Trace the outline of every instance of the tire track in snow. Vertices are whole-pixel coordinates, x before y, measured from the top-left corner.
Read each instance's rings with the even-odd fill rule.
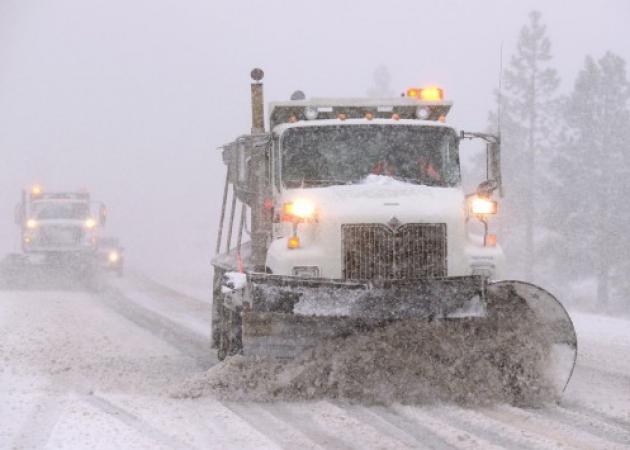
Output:
[[[475,449],[494,450],[503,449],[504,447],[495,444],[476,435],[472,435],[454,425],[450,422],[438,418],[425,409],[410,406],[398,405],[394,405],[392,408],[396,413],[428,428],[433,434],[437,436],[450,446],[459,449]]]
[[[608,424],[619,427],[624,430],[628,430],[630,433],[630,420],[626,421],[619,417],[610,415],[593,407],[585,405],[584,404],[575,402],[576,403],[566,404],[567,407],[571,406],[571,409],[582,413],[587,416],[591,416],[596,418],[602,422]],[[629,419],[630,419],[630,415],[630,411],[628,411]]]
[[[159,429],[154,427],[136,415],[120,407],[100,396],[94,395],[84,395],[79,398],[99,410],[116,419],[131,428],[140,433],[143,437],[147,437],[166,448],[177,450],[193,449],[194,447],[189,444],[181,441],[175,437],[165,433]]]
[[[527,431],[534,434],[546,437],[556,442],[558,446],[570,446],[571,448],[588,450],[596,448],[606,448],[608,449],[625,447],[620,446],[605,439],[600,438],[573,426],[568,426],[560,422],[555,421],[551,422],[546,418],[530,410],[520,409],[512,406],[504,405],[500,405],[492,409],[482,409],[481,412],[486,415],[518,429]]]
[[[295,448],[306,449],[322,449],[326,448],[313,441],[301,430],[292,426],[287,422],[278,418],[272,414],[266,409],[257,404],[249,403],[223,402],[224,406],[232,411],[251,426],[284,449],[291,449]]]
[[[324,448],[332,448],[340,450],[352,450],[358,447],[350,445],[344,440],[330,432],[330,428],[321,426],[313,422],[313,416],[305,410],[311,408],[311,404],[294,405],[290,406],[286,403],[270,403],[264,407],[273,416],[297,429],[310,439],[311,441]]]
[[[514,430],[509,429],[501,424],[485,417],[471,409],[470,408],[450,406],[442,406],[430,409],[431,414],[468,433],[475,436],[506,448],[515,449],[528,450],[532,448],[547,448],[548,446],[535,441],[524,439],[523,434],[507,432]]]
[[[559,447],[557,440],[546,437],[521,428],[511,423],[506,423],[478,410],[450,406],[443,409],[443,414],[449,419],[454,418],[465,423],[479,431],[480,435],[489,439],[493,436],[499,436],[503,439],[518,443],[514,447],[519,447],[529,449],[546,449]],[[505,447],[513,448],[511,444]]]
[[[201,299],[179,291],[156,280],[140,272],[134,272],[132,276],[142,286],[149,289],[154,292],[172,298],[174,297],[191,304],[201,304],[205,306],[208,306],[211,295],[211,287],[209,283],[208,288],[208,299]],[[208,279],[211,280],[210,276]]]
[[[597,437],[630,447],[630,424],[627,424],[623,427],[617,424],[602,420],[594,414],[585,414],[574,409],[570,409],[560,406],[556,407],[551,407],[540,411],[539,414],[561,422],[569,426],[578,427]]]
[[[63,398],[57,395],[46,395],[34,406],[34,410],[26,421],[24,426],[14,440],[12,448],[17,449],[45,448],[52,435],[54,429],[62,414],[66,404]]]
[[[374,416],[384,421],[390,425],[414,437],[419,444],[426,448],[437,449],[456,449],[458,448],[450,444],[430,428],[421,423],[417,422],[397,413],[394,409],[380,406],[364,408],[364,412]]]
[[[138,304],[128,297],[121,291],[116,288],[111,287],[97,296],[110,309],[174,347],[182,353],[195,359],[201,367],[207,368],[216,363],[210,349],[210,342],[204,337],[161,315]]]
[[[401,427],[393,424],[381,416],[370,410],[372,408],[355,405],[347,405],[339,404],[346,412],[356,418],[356,419],[368,424],[383,434],[391,436],[402,442],[406,445],[412,448],[433,448],[428,446],[423,446],[414,435]]]
[[[402,449],[407,448],[417,448],[417,445],[413,444],[409,445],[404,441],[389,433],[383,433],[378,427],[374,426],[372,422],[360,420],[344,407],[340,405],[327,400],[324,400],[309,404],[308,410],[313,414],[313,420],[322,426],[330,429],[340,435],[346,435],[351,434],[352,440],[347,443],[357,448],[367,448],[371,446],[382,448]]]

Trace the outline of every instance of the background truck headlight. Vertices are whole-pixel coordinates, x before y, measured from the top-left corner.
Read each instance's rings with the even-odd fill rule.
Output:
[[[85,219],[84,226],[89,229],[95,228],[97,224],[96,220],[92,218]]]
[[[108,255],[108,261],[111,263],[115,263],[119,261],[120,257],[119,253],[115,251],[110,251]]]

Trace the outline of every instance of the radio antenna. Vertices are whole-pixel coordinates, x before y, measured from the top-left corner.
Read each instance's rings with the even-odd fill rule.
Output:
[[[501,135],[501,131],[502,105],[502,83],[503,61],[503,41],[501,41],[500,48],[499,68],[498,91],[497,119],[497,134],[500,140]]]

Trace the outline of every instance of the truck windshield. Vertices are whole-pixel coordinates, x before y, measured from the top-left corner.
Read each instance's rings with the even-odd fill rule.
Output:
[[[34,218],[41,220],[67,219],[74,220],[82,220],[88,218],[90,214],[89,204],[79,202],[38,202],[32,204],[32,214]]]
[[[281,137],[282,180],[288,188],[358,183],[370,174],[389,176],[406,182],[434,186],[453,186],[459,184],[460,178],[456,134],[451,128],[442,127],[403,125],[350,125],[299,127],[287,129]]]

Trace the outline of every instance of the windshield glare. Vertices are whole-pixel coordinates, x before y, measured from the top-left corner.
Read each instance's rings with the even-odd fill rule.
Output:
[[[456,136],[452,129],[443,127],[404,125],[338,125],[288,128],[281,137],[282,180],[287,188],[320,186],[338,184],[351,184],[359,182],[371,174],[390,176],[397,179],[413,183],[434,186],[453,186],[459,183],[459,167]]]
[[[78,220],[82,220],[88,218],[90,214],[89,204],[76,202],[42,202],[32,204],[32,213],[35,218],[41,220],[65,219]]]

